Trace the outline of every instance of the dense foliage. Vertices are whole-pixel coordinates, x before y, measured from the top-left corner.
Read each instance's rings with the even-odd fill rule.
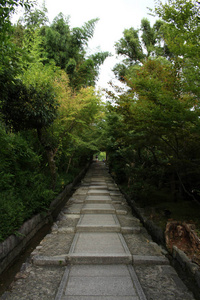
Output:
[[[1,89],[0,100],[0,140],[1,144],[0,157],[0,224],[0,241],[15,232],[23,222],[35,214],[47,210],[55,194],[61,191],[67,183],[71,182],[78,172],[91,158],[93,154],[98,151],[98,140],[96,136],[98,120],[102,118],[104,108],[101,101],[101,97],[94,88],[95,82],[98,76],[98,69],[109,54],[108,52],[96,53],[87,58],[86,51],[87,43],[93,35],[97,19],[91,20],[79,28],[70,28],[68,19],[60,13],[49,26],[46,8],[36,9],[30,2],[17,1],[3,1],[1,8],[0,25],[0,85]],[[25,7],[24,19],[20,19],[16,25],[12,25],[10,19],[11,15],[19,5]]]
[[[164,196],[169,195],[175,201],[182,199],[199,201],[200,193],[200,116],[199,112],[200,82],[200,50],[199,2],[191,0],[169,0],[164,5],[160,2],[152,12],[160,18],[152,26],[148,19],[143,19],[139,31],[133,28],[125,29],[122,37],[115,45],[117,54],[123,58],[123,62],[115,66],[114,73],[124,84],[124,88],[115,87],[116,93],[107,91],[109,100],[105,108],[98,93],[94,88],[100,66],[110,54],[106,52],[99,52],[88,56],[86,51],[89,40],[92,38],[98,19],[92,19],[79,28],[71,28],[67,17],[60,13],[50,25],[46,8],[38,9],[30,1],[10,0],[1,2],[0,13],[0,140],[2,146],[0,152],[0,200],[1,214],[0,241],[17,230],[24,221],[36,213],[47,210],[52,199],[67,183],[71,181],[83,165],[100,149],[107,152],[107,156],[110,167],[119,182],[126,185],[133,192],[136,199],[147,200],[156,191],[162,190]],[[18,6],[22,6],[26,9],[24,15],[15,26],[11,24],[10,17]]]
[[[161,18],[151,27],[149,20],[142,19],[140,32],[132,28],[124,30],[124,35],[116,44],[116,52],[124,58],[122,63],[114,68],[115,74],[124,81],[127,87],[118,94],[107,92],[110,99],[108,106],[107,121],[104,127],[107,138],[106,140],[109,157],[109,162],[113,172],[121,183],[127,184],[137,199],[149,198],[153,192],[163,189],[176,201],[181,198],[199,201],[200,193],[200,135],[199,90],[200,55],[199,50],[200,26],[199,3],[195,1],[170,0],[165,4],[159,3],[154,12]]]

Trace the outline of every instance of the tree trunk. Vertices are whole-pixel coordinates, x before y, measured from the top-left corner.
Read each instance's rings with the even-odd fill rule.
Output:
[[[70,158],[68,164],[66,172],[67,175],[71,164],[74,153],[73,153]]]
[[[55,161],[54,159],[55,155],[55,151],[54,151],[50,149],[44,149],[46,150],[47,160],[48,158],[48,163],[50,170],[52,185],[52,189],[54,192],[56,185],[57,173]]]
[[[48,144],[47,146],[46,141],[43,135],[42,136],[42,131],[41,129],[37,129],[38,138],[41,144],[44,148],[47,156],[47,159],[50,171],[51,177],[51,187],[54,192],[56,186],[56,182],[57,176],[56,164],[54,159],[57,151],[57,149],[52,149]]]
[[[175,175],[174,171],[171,175],[170,181],[171,191],[172,197],[174,202],[177,202],[177,198],[176,187]]]

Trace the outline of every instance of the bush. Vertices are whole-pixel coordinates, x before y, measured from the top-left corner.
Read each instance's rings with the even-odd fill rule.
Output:
[[[6,133],[5,129],[1,126],[0,129],[0,142],[3,146],[0,150],[0,205],[1,209],[0,214],[0,240],[2,240],[17,230],[23,223],[26,220],[34,214],[38,213],[47,209],[55,194],[49,188],[49,179],[41,172],[40,165],[41,157],[36,153],[33,150],[29,144],[20,134]]]

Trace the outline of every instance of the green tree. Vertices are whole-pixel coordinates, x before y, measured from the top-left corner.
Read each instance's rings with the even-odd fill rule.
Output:
[[[92,154],[98,150],[98,138],[96,137],[97,129],[96,125],[102,113],[102,106],[100,96],[96,94],[94,88],[90,87],[84,88],[75,93],[74,93],[69,85],[69,78],[63,70],[61,77],[55,83],[59,92],[59,101],[58,116],[53,125],[51,130],[56,138],[57,142],[55,149],[55,156],[56,160],[62,159],[62,168],[67,174],[70,168],[77,160],[77,164],[81,163],[83,157],[90,158]]]
[[[200,87],[198,77],[199,79],[200,71],[199,59],[200,57],[199,42],[200,30],[199,21],[200,23],[199,3],[196,1],[187,0],[189,1],[178,0],[178,1],[169,0],[167,3],[163,4],[161,2],[156,6],[155,12],[165,23],[162,29],[163,30],[164,38],[170,50],[170,51],[174,53],[174,58],[173,58],[184,78],[184,87],[187,92],[191,92],[196,95],[197,99],[199,98],[200,94]]]
[[[134,72],[127,77],[127,83],[130,89],[114,99],[115,104],[112,108],[112,114],[107,118],[112,120],[112,116],[116,118],[112,125],[112,121],[108,123],[108,130],[110,138],[108,138],[107,146],[112,158],[116,155],[118,162],[113,161],[112,163],[119,174],[124,173],[123,177],[129,185],[130,183],[141,192],[141,188],[145,186],[143,192],[153,187],[156,188],[165,184],[169,186],[176,178],[177,186],[192,198],[192,190],[197,189],[198,185],[199,167],[199,156],[198,151],[200,138],[198,132],[200,124],[198,111],[193,109],[197,100],[194,94],[183,93],[182,82],[182,78],[174,65],[165,59],[149,59],[139,68],[135,68]],[[171,193],[175,193],[175,184],[174,188]],[[118,123],[120,119],[121,124]]]
[[[132,28],[124,32],[124,36],[116,45],[117,54],[125,56],[123,63],[115,67],[114,71],[117,76],[124,80],[128,89],[119,96],[110,95],[115,104],[112,109],[122,123],[119,132],[114,131],[109,123],[108,129],[116,145],[115,149],[111,153],[120,155],[121,167],[125,173],[124,177],[136,187],[139,182],[140,192],[146,190],[152,186],[158,187],[164,184],[172,187],[172,193],[177,189],[182,190],[184,195],[194,199],[192,191],[199,190],[199,166],[200,158],[198,153],[199,145],[199,69],[199,3],[195,1],[170,0],[164,4],[160,1],[156,6],[155,13],[161,18],[151,27],[147,19],[143,19],[141,23],[141,39],[137,32]]]
[[[14,84],[9,88],[7,98],[3,103],[3,107],[2,109],[5,119],[6,124],[12,128],[17,131],[25,129],[40,129],[43,127],[49,126],[54,120],[56,115],[57,105],[55,90],[53,88],[54,72],[51,66],[43,66],[41,62],[30,66],[24,73],[20,79],[16,80]]]
[[[0,106],[3,99],[6,97],[8,89],[8,84],[12,84],[15,77],[20,71],[19,58],[21,54],[21,49],[14,44],[11,39],[12,33],[11,16],[15,11],[18,6],[23,6],[28,7],[30,6],[29,1],[18,0],[14,1],[12,0],[6,1],[2,0],[0,8],[0,85],[1,89],[0,100]]]
[[[144,17],[141,22],[140,31],[133,28],[125,29],[123,33],[123,37],[119,41],[115,43],[116,53],[124,58],[122,63],[116,65],[113,70],[115,74],[119,79],[123,80],[124,76],[126,76],[128,69],[136,65],[141,65],[148,57],[153,56],[153,57],[157,55],[167,56],[167,47],[163,39],[162,29],[163,21],[157,20],[151,28],[150,21]]]
[[[86,49],[88,42],[92,37],[94,32],[96,23],[97,23],[98,19],[93,19],[87,22],[81,27],[73,28],[71,29],[69,25],[69,18],[65,18],[63,14],[59,14],[53,21],[53,23],[49,26],[44,27],[41,29],[41,33],[44,37],[44,50],[46,51],[48,60],[53,59],[58,67],[66,71],[70,79],[70,85],[75,89],[79,89],[86,86],[95,85],[95,81],[98,75],[98,68],[110,54],[107,52],[102,52],[86,57]]]

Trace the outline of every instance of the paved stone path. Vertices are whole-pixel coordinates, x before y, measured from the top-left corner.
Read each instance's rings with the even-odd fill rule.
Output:
[[[11,291],[6,292],[0,299],[17,300],[21,299],[28,300],[44,300],[48,299],[57,300],[156,300],[194,300],[193,296],[180,279],[174,269],[170,266],[163,249],[153,242],[138,220],[132,213],[123,196],[109,174],[104,163],[94,162],[82,182],[61,212],[56,223],[52,226],[52,232],[48,234],[32,254],[31,260],[23,265],[21,272],[17,274],[16,281],[12,284]]]

